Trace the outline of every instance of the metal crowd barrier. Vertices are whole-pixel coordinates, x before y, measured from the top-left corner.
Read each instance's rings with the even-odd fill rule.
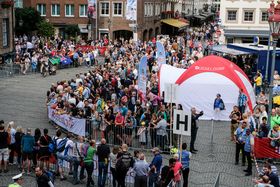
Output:
[[[174,146],[177,147],[178,143],[178,136],[173,133],[172,129],[166,129],[166,136],[157,135],[157,130],[146,127],[139,126],[130,128],[128,127],[114,126],[98,127],[94,127],[90,119],[86,119],[86,138],[96,140],[94,141],[99,142],[101,138],[105,138],[108,144],[113,145],[120,145],[126,143],[130,148],[135,149],[146,150],[151,149],[154,147],[159,147],[162,152],[169,153],[170,151],[170,146]]]

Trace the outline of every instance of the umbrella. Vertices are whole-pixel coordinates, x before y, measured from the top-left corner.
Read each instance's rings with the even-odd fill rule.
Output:
[[[61,61],[62,65],[68,65],[72,63],[72,61],[69,57],[65,56],[67,57],[63,57],[59,60],[61,60],[60,63]]]
[[[54,58],[50,58],[49,61],[54,65],[56,65],[60,63],[60,58],[58,57],[52,57]]]

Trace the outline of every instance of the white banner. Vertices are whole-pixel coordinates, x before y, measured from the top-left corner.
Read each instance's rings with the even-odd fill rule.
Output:
[[[75,118],[71,116],[66,114],[62,114],[62,115],[56,113],[56,110],[52,109],[49,105],[48,107],[48,115],[49,119],[56,123],[56,124],[64,129],[77,135],[84,136],[85,136],[85,131],[86,121],[85,119],[81,119]]]
[[[127,20],[136,21],[137,19],[137,0],[127,0],[126,13],[126,18]]]

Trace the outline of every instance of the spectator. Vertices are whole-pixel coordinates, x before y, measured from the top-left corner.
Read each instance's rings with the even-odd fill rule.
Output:
[[[22,164],[22,149],[21,142],[22,138],[24,135],[23,130],[21,126],[17,126],[16,130],[15,139],[15,148],[17,155],[17,159],[18,169],[23,169],[21,168]]]
[[[149,164],[150,169],[149,180],[149,187],[152,187],[157,184],[156,183],[158,179],[161,169],[162,163],[162,156],[160,154],[160,149],[156,147],[152,149],[152,151],[154,155],[154,157],[150,165]]]
[[[174,177],[175,175],[174,168],[176,163],[176,159],[172,158],[170,158],[169,161],[169,168],[168,166],[167,171],[162,171],[163,174],[163,172],[167,174],[162,175],[162,179],[161,177],[162,183],[162,187],[166,187],[170,185],[170,183],[173,187],[174,185],[173,186],[174,181]]]
[[[133,170],[135,171],[135,177],[134,186],[137,187],[147,187],[147,181],[149,169],[149,165],[145,160],[145,156],[142,152],[141,154],[140,152],[139,157],[140,160],[136,161],[134,164]]]
[[[156,138],[156,144],[163,150],[164,150],[165,142],[165,140],[167,133],[166,129],[168,125],[166,119],[165,121],[164,116],[163,114],[158,116],[160,117],[158,118],[159,122],[157,123],[156,130],[157,135]]]
[[[279,127],[280,126],[276,125],[269,131],[268,137],[271,141],[270,144],[272,147],[276,149],[277,152],[278,150],[279,144],[278,140],[280,139]]]
[[[279,187],[279,180],[278,175],[272,172],[271,165],[269,164],[265,164],[264,169],[265,175],[267,175],[270,181],[270,184],[274,186],[275,187]]]
[[[260,138],[267,137],[269,132],[269,125],[267,123],[267,118],[265,117],[262,118],[262,123],[261,123],[259,128],[258,135]]]
[[[173,158],[177,161],[176,162],[174,168],[174,181],[176,186],[178,187],[182,186],[180,185],[181,179],[182,164],[179,159],[179,155],[178,154],[174,154]]]
[[[34,136],[35,144],[33,147],[33,153],[32,157],[34,169],[37,165],[37,162],[40,149],[40,142],[39,140],[41,136],[41,132],[39,128],[36,128],[34,132]]]
[[[274,186],[270,184],[270,181],[268,176],[264,175],[265,176],[262,176],[261,180],[256,180],[253,182],[258,183],[254,186],[257,187],[274,187]]]
[[[39,155],[39,159],[45,163],[46,163],[46,167],[48,171],[49,169],[49,158],[51,154],[50,153],[48,147],[51,141],[51,137],[48,134],[48,129],[45,128],[43,131],[43,136],[41,136],[39,140],[40,150]]]
[[[231,141],[234,141],[234,134],[237,128],[238,128],[238,124],[241,117],[241,113],[240,113],[238,108],[239,107],[235,106],[234,105],[233,110],[230,115],[229,117],[231,120]]]
[[[62,152],[57,151],[56,154],[57,159],[57,163],[58,171],[60,178],[61,181],[66,180],[66,178],[63,174],[63,162],[65,159],[65,157],[63,153],[64,149]],[[57,130],[56,132],[56,136],[52,139],[54,139],[56,143],[56,145],[60,145],[58,144],[64,139],[60,138],[62,134],[61,130]]]
[[[86,186],[89,187],[91,186],[89,185],[93,185],[94,187],[94,182],[92,178],[92,175],[94,167],[93,157],[96,152],[95,145],[95,141],[93,140],[91,140],[89,144],[90,144],[89,148],[87,149],[87,153],[84,159],[85,168],[87,172],[87,182]]]
[[[257,73],[257,75],[254,80],[256,86],[255,87],[255,91],[257,97],[261,91],[262,83],[262,78],[260,73]]]
[[[119,152],[117,156],[118,162],[117,160],[116,167],[117,174],[118,186],[121,187],[125,187],[125,181],[126,175],[129,169],[129,168],[133,167],[133,161],[134,161],[132,156],[131,155],[128,151],[128,146],[126,144],[122,144],[121,148],[122,152]]]
[[[244,113],[247,105],[248,99],[246,95],[244,94],[243,89],[240,89],[239,91],[238,102],[238,106],[239,110],[241,113],[242,114]]]
[[[183,187],[188,187],[188,180],[190,168],[189,167],[189,162],[191,157],[191,153],[188,151],[187,150],[187,145],[188,144],[184,143],[182,145],[182,152],[178,155],[182,157],[181,159],[182,165],[182,173],[184,182],[183,183]]]
[[[39,167],[36,167],[35,169],[36,179],[38,187],[54,187],[53,183],[52,182],[48,176],[43,172],[43,168]]]
[[[234,134],[235,136],[234,135],[234,140],[236,144],[236,150],[235,161],[235,165],[238,165],[239,164],[239,160],[240,150],[242,153],[242,166],[245,166],[245,158],[244,149],[245,139],[244,139],[246,132],[247,123],[245,122],[243,122],[241,126],[237,128],[237,129]]]
[[[116,165],[117,159],[117,155],[119,151],[119,147],[118,146],[114,146],[112,152],[111,152],[109,157],[110,159],[110,167],[111,165],[110,169],[112,174],[112,181],[113,187],[116,187],[117,176]]]
[[[271,114],[271,115],[270,130],[271,128],[272,130],[275,125],[279,125],[280,123],[280,116],[276,113],[276,109],[272,109]]]
[[[250,129],[246,129],[246,136],[244,138],[245,143],[244,146],[244,153],[247,159],[248,166],[246,170],[243,171],[248,173],[245,174],[245,176],[249,176],[252,175],[252,157],[254,154],[254,138],[252,134],[251,133]]]
[[[10,151],[9,158],[9,164],[14,164],[15,143],[16,142],[15,137],[16,131],[14,127],[14,122],[12,121],[10,122],[9,123],[7,129],[7,133],[8,131],[10,138],[11,136],[11,141],[9,147]]]
[[[0,154],[1,162],[3,159],[4,164],[0,164],[0,170],[2,173],[3,169],[5,174],[6,173],[8,172],[7,166],[7,164],[9,157],[9,153],[8,146],[10,143],[10,139],[11,141],[10,135],[5,130],[5,128],[3,124],[0,124]],[[4,166],[4,169],[3,167]]]
[[[25,173],[25,169],[26,159],[27,161],[27,174],[30,174],[31,170],[31,163],[32,157],[33,147],[35,144],[35,140],[33,136],[31,136],[31,129],[29,128],[28,127],[26,135],[23,136],[21,141],[22,153],[22,173]]]
[[[106,141],[103,137],[101,140],[101,145],[98,146],[97,149],[96,155],[98,156],[98,187],[105,187],[106,179],[107,179],[108,167],[109,161],[110,149],[108,145],[107,146]]]

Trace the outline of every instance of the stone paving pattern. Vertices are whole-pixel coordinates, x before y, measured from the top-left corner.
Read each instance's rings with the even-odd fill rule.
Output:
[[[243,170],[245,167],[234,165],[235,145],[229,141],[229,122],[216,122],[214,125],[214,137],[212,146],[210,137],[211,127],[211,122],[207,121],[200,121],[197,140],[195,145],[198,150],[198,154],[192,156],[190,167],[190,187],[212,187],[216,179],[219,172],[220,172],[220,186],[227,187],[246,187],[253,186],[252,182],[252,178],[256,176],[256,170],[253,166],[253,177],[245,177]],[[47,112],[45,103],[46,93],[51,84],[59,80],[68,80],[75,77],[75,74],[81,72],[87,72],[88,68],[82,67],[69,69],[58,70],[56,76],[48,76],[44,78],[39,74],[33,74],[22,76],[17,76],[10,78],[0,79],[0,119],[3,119],[5,122],[14,121],[16,125],[21,125],[25,128],[29,127],[33,129],[38,128],[49,128],[50,134],[53,135],[56,129],[48,123]],[[5,186],[12,182],[11,177],[19,172],[14,165],[7,174],[0,173],[0,187]],[[33,176],[25,176],[23,187],[33,187],[37,186],[35,180],[33,172]],[[58,180],[55,181],[55,186],[73,186],[70,182],[71,177],[68,177],[69,180],[61,182]],[[152,158],[151,154],[147,152],[147,161],[150,162]],[[164,155],[166,164],[170,155]],[[188,136],[185,141],[189,142],[190,138]],[[79,186],[85,186],[85,184],[80,184]]]

